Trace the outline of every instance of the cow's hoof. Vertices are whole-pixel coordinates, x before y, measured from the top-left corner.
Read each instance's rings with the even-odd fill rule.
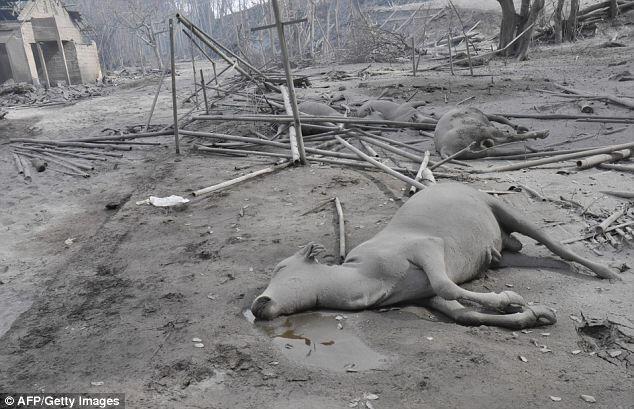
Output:
[[[499,309],[508,313],[513,312],[521,311],[522,306],[526,305],[526,303],[522,296],[512,291],[504,291],[499,294],[506,297],[506,300],[502,301],[500,305]]]
[[[540,305],[536,305],[534,306],[530,306],[526,308],[531,311],[535,316],[535,321],[534,326],[545,325],[554,325],[557,321],[555,313],[550,309],[544,306]]]
[[[615,273],[612,269],[606,266],[598,265],[600,266],[595,267],[593,270],[597,276],[604,279],[617,280],[622,280],[622,278]]]

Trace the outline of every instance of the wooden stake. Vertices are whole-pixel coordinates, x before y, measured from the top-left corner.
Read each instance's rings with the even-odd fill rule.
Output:
[[[273,10],[279,38],[281,51],[290,99],[296,131],[299,155],[301,164],[306,166],[306,156],[302,134],[300,117],[297,102],[288,53],[283,23],[281,17],[279,5],[277,0],[271,0],[271,3]]]
[[[176,78],[175,48],[174,33],[174,26],[173,19],[169,19],[170,43],[171,72],[172,94],[172,99],[173,119],[174,121],[173,128],[175,143],[175,151],[177,155],[180,155],[179,130],[179,123],[177,101]]]
[[[339,238],[339,264],[343,263],[346,257],[346,249],[345,226],[345,221],[342,206],[340,201],[338,197],[335,197],[334,201],[336,210],[338,216]]]

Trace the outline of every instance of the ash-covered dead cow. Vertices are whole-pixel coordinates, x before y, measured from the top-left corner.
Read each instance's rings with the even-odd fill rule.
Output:
[[[252,312],[258,319],[270,319],[311,309],[325,308],[330,309],[359,310],[405,302],[422,302],[464,325],[490,325],[518,329],[556,322],[555,314],[543,305],[527,306],[522,297],[513,291],[482,293],[465,290],[459,284],[472,280],[500,259],[502,249],[518,253],[523,245],[510,233],[517,232],[533,238],[564,259],[582,264],[602,278],[619,278],[610,268],[579,256],[558,243],[516,211],[486,194],[462,184],[448,183],[431,186],[414,196],[399,209],[389,224],[373,238],[353,249],[347,256],[343,264],[330,266],[317,263],[315,256],[323,250],[322,246],[312,243],[277,265],[274,271],[275,275],[266,290],[252,302]],[[488,313],[464,307],[460,301],[475,302],[492,311]]]
[[[444,114],[436,125],[434,136],[436,150],[443,159],[453,155],[470,146],[472,147],[459,155],[456,159],[473,159],[502,154],[522,153],[522,151],[516,152],[511,151],[501,152],[491,148],[500,144],[531,139],[545,139],[549,134],[548,130],[529,132],[527,128],[517,125],[502,117],[494,115],[488,115],[475,108],[455,108]],[[500,123],[512,127],[514,131],[506,131],[496,128],[491,121]]]

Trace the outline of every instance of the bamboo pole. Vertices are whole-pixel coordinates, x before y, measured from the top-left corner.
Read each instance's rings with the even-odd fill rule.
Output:
[[[451,155],[435,164],[430,167],[430,170],[433,170],[438,167],[448,162],[449,162],[458,157],[465,152],[469,151],[476,143],[475,141],[474,141],[466,147],[459,151]]]
[[[368,137],[394,145],[402,147],[424,154],[427,151],[424,149],[418,148],[409,144],[386,137],[379,135],[373,134],[360,129],[355,128],[343,129],[343,132],[347,134],[360,133]]]
[[[279,92],[279,87],[265,81],[266,77],[258,70],[253,67],[247,62],[226,48],[199,29],[192,23],[180,14],[176,14],[178,19],[182,23],[197,37],[207,46],[211,49],[229,64],[234,66],[237,71],[257,84],[257,79],[250,73],[243,68],[238,62],[239,62],[252,69],[260,75],[267,86],[275,91]],[[225,51],[232,55],[235,59],[235,61],[230,58]]]
[[[22,160],[22,158],[20,158],[24,171],[24,176],[26,181],[28,182],[32,181],[32,177],[30,169],[30,166],[28,162],[24,163]]]
[[[207,92],[206,87],[207,89],[205,82],[203,69],[200,69],[201,85],[202,90],[203,94],[203,98],[205,106],[205,111],[208,116],[209,114],[209,106]]]
[[[147,121],[146,123],[145,132],[147,132],[151,123],[151,122],[155,109],[165,76],[166,76],[166,72],[167,71],[163,70],[159,83],[156,90],[151,108],[150,112],[149,112]]]
[[[604,234],[609,227],[618,219],[624,215],[627,209],[624,207],[614,212],[607,218],[598,225],[595,228],[596,233],[599,234]]]
[[[277,0],[271,0],[271,4],[273,11],[279,39],[282,59],[284,67],[287,83],[289,96],[293,117],[300,160],[301,165],[306,165],[306,157],[301,126],[301,122],[294,85],[289,58],[285,35],[279,5]]]
[[[268,167],[231,180],[202,189],[194,191],[193,195],[198,197],[204,195],[219,191],[240,183],[257,177],[263,175],[268,174],[287,167],[292,164],[290,162],[285,162],[285,163]]]
[[[390,121],[378,119],[364,118],[338,117],[327,117],[300,115],[301,122],[311,124],[327,123],[362,124],[377,124],[397,128],[407,128],[427,130],[434,130],[437,122],[421,123],[398,121]],[[289,123],[294,122],[294,117],[286,115],[201,115],[192,118],[196,120],[223,121],[265,122],[278,123]],[[328,127],[324,129],[333,130],[335,127]]]
[[[97,156],[92,156],[80,154],[58,150],[47,148],[34,148],[26,146],[23,146],[19,149],[35,152],[46,153],[50,153],[72,157],[82,159],[90,160],[107,161],[107,159],[103,157]]]
[[[429,151],[426,151],[423,157],[421,164],[414,180],[418,182],[421,182],[423,178],[423,174],[424,174],[429,162],[430,155]],[[411,186],[409,192],[409,196],[413,196],[418,190],[415,186]],[[433,175],[432,173],[432,177],[433,179]]]
[[[176,14],[176,18],[195,35],[221,57],[231,64],[235,63],[227,57],[227,54],[234,58],[238,62],[254,72],[264,79],[267,77],[258,69],[246,60],[235,53],[218,41],[199,28],[198,26],[194,24],[188,19],[180,14]],[[247,77],[253,77],[247,73]],[[211,41],[212,45],[209,44]]]
[[[16,153],[12,153],[13,158],[18,172],[18,174],[24,174],[24,168],[22,162],[21,162],[19,157]]]
[[[170,44],[171,72],[172,98],[172,102],[173,118],[174,122],[173,127],[173,131],[175,143],[175,151],[178,156],[180,154],[179,131],[179,123],[177,101],[176,78],[175,48],[174,33],[174,26],[173,19],[169,18]]]
[[[630,157],[631,153],[631,149],[624,149],[626,150],[617,151],[607,154],[596,155],[582,159],[576,162],[576,167],[580,170],[588,169],[607,162],[611,162],[621,160]]]
[[[343,263],[346,257],[346,249],[345,226],[345,221],[342,206],[340,201],[338,197],[335,197],[334,201],[336,210],[338,216],[339,238],[339,264]]]
[[[281,148],[285,150],[289,150],[289,145],[284,143],[274,141],[264,140],[256,138],[246,137],[231,135],[215,133],[198,132],[192,131],[181,130],[182,135],[197,137],[204,137],[229,140],[231,141],[253,143],[259,145],[263,145]],[[306,152],[320,155],[336,157],[346,159],[356,159],[355,155],[329,151],[312,148],[306,148]]]
[[[62,140],[59,142],[89,142],[112,141],[117,141],[131,139],[151,138],[155,137],[171,135],[173,134],[173,131],[162,131],[160,132],[148,132],[131,134],[127,134],[108,136],[91,137],[80,139],[68,139]]]
[[[548,158],[544,158],[511,165],[501,166],[484,169],[475,169],[471,172],[478,173],[485,173],[510,171],[528,168],[547,164],[560,162],[578,158],[591,156],[597,154],[609,153],[620,150],[634,148],[634,142],[629,143],[614,145],[580,152],[561,155]]]
[[[412,186],[415,186],[419,189],[423,189],[426,187],[421,183],[416,181],[395,171],[389,167],[381,163],[369,156],[364,153],[349,143],[339,136],[335,134],[335,138],[344,146],[353,152],[362,159],[368,162],[396,178],[405,182]]]
[[[295,125],[291,124],[288,128],[288,133],[293,164],[303,163],[300,156],[298,136],[296,130]],[[293,113],[293,110],[290,98],[289,93],[286,87],[282,85],[280,88],[284,101],[284,107],[287,114],[288,115]],[[305,157],[303,161],[305,163]]]
[[[463,34],[466,45],[467,58],[471,76],[474,76],[473,68],[469,44],[469,37],[465,31],[464,29],[464,25],[461,17],[457,9],[453,3],[452,0],[448,0],[451,7],[456,15],[459,21]]]
[[[619,171],[628,172],[634,172],[634,166],[623,165],[602,163],[602,164],[598,165],[598,167],[603,169]]]
[[[448,34],[448,41],[447,46],[448,44],[449,57],[449,61],[450,71],[452,76],[455,75],[454,68],[454,64],[452,50],[452,30],[451,26],[450,26]]]
[[[46,159],[48,161],[59,165],[66,168],[73,170],[76,174],[85,178],[91,177],[90,176],[90,175],[64,161],[58,161],[58,160],[34,154],[28,153],[20,153],[20,156],[21,155],[32,158]]]
[[[124,146],[104,144],[93,143],[73,142],[66,142],[50,141],[31,139],[18,138],[10,140],[10,143],[20,142],[25,143],[40,145],[47,145],[63,147],[79,147],[86,148],[109,149],[123,151],[128,151],[132,150],[132,146]]]
[[[359,141],[361,145],[372,157],[379,158],[380,156],[370,145],[369,143],[361,139]],[[332,141],[335,142],[337,141]]]
[[[634,192],[622,191],[601,191],[601,193],[614,196],[617,197],[627,199],[634,199]]]
[[[591,115],[569,114],[535,114],[513,113],[496,113],[495,116],[500,116],[508,118],[531,119],[553,120],[580,119],[603,119],[607,121],[614,120],[631,120],[633,117],[617,116],[599,116]]]
[[[289,153],[278,153],[270,152],[235,149],[216,148],[198,145],[195,145],[195,149],[204,152],[227,154],[238,154],[275,157],[280,158],[293,159]],[[370,164],[359,160],[357,156],[353,160],[328,157],[307,156],[310,161],[361,168],[365,170],[380,171],[380,170]],[[402,173],[413,173],[412,169],[404,168],[391,168],[395,171]]]

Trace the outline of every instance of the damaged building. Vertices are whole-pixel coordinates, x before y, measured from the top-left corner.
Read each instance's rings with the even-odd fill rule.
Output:
[[[0,85],[10,80],[44,86],[56,86],[60,84],[89,84],[100,80],[102,76],[97,46],[86,34],[86,30],[80,13],[58,0],[0,0]]]

